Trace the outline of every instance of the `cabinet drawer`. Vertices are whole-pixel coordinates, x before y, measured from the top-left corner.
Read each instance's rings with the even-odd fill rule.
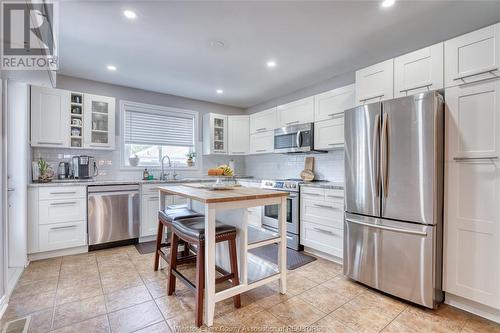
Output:
[[[43,187],[39,188],[39,200],[67,199],[78,198],[86,198],[87,191],[85,186],[62,186],[60,187]]]
[[[87,238],[86,221],[78,221],[76,222],[60,223],[40,226],[39,231],[39,249],[41,252],[87,245]]]
[[[39,224],[43,225],[46,224],[51,224],[65,222],[86,220],[87,212],[86,198],[73,199],[69,198],[57,200],[47,200],[39,202]]]
[[[323,188],[316,187],[302,186],[300,189],[301,194],[303,197],[307,197],[308,196],[311,198],[319,198],[323,199],[325,192]]]
[[[343,228],[343,217],[344,209],[343,202],[335,202],[313,199],[304,198],[301,203],[301,220],[306,220],[324,225],[341,229]]]
[[[325,189],[325,200],[328,201],[344,203],[344,190],[340,189]]]
[[[342,258],[343,254],[343,231],[344,230],[325,226],[306,221],[302,221],[301,232],[301,244],[308,247]]]

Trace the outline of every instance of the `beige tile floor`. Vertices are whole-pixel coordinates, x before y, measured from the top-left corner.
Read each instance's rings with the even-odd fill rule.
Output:
[[[194,297],[180,282],[174,296],[166,296],[166,271],[154,272],[152,268],[153,255],[140,255],[132,245],[113,249],[34,262],[24,272],[11,298],[9,306],[1,322],[2,326],[8,321],[27,315],[31,316],[30,332],[188,332],[199,331],[194,326]],[[279,295],[276,284],[261,287],[242,295],[242,308],[234,309],[231,299],[217,304],[215,325],[211,328],[202,327],[201,331],[216,332],[350,332],[500,332],[500,326],[449,306],[443,305],[435,311],[418,308],[343,278],[340,265],[319,259],[288,274],[288,295]],[[188,267],[185,274],[193,275],[194,267]]]

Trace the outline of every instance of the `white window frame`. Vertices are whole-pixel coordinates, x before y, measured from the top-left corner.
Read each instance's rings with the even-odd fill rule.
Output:
[[[192,171],[197,171],[201,170],[202,158],[201,150],[202,148],[199,141],[200,133],[199,112],[191,110],[150,104],[121,100],[120,103],[120,170],[142,170],[146,167],[152,170],[160,168],[162,166],[131,166],[125,164],[125,158],[124,154],[125,150],[125,111],[127,106],[146,109],[148,113],[163,115],[167,114],[173,116],[178,116],[179,113],[191,115],[194,119],[194,147],[196,154],[195,163],[193,167],[181,166],[176,165],[175,170]]]

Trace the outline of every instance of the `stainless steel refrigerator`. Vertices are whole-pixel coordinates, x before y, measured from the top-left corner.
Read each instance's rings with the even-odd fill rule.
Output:
[[[441,289],[442,271],[443,160],[444,150],[444,106],[442,96],[435,91],[357,107],[345,111],[345,208],[344,231],[344,275],[372,287],[393,295],[433,309],[443,298]]]

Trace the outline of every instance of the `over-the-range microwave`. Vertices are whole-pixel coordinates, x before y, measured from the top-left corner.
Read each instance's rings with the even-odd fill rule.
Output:
[[[295,153],[310,152],[314,151],[314,123],[307,123],[303,124],[299,124],[280,128],[274,130],[274,153]]]

